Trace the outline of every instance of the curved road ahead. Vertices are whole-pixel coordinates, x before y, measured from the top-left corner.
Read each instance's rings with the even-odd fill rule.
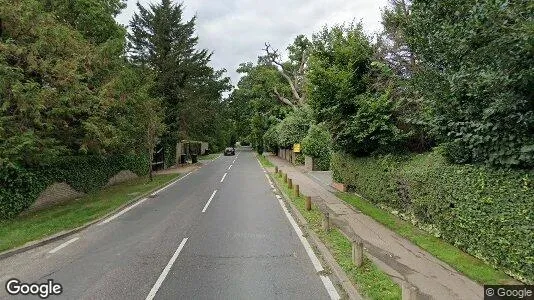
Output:
[[[49,278],[63,285],[64,293],[51,299],[285,299],[326,299],[339,297],[328,277],[318,275],[317,261],[313,264],[308,253],[271,188],[263,170],[251,151],[239,151],[236,156],[220,157],[159,192],[155,198],[149,198],[132,207],[65,239],[4,259],[0,261],[0,281],[4,284],[9,278],[17,278],[25,282],[46,282]],[[0,298],[17,299],[24,297],[11,297],[2,287]]]

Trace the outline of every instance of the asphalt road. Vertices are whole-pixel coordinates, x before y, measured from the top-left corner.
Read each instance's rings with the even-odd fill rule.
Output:
[[[305,247],[272,190],[263,170],[251,151],[239,151],[236,156],[221,157],[188,175],[159,193],[156,198],[148,198],[131,208],[65,239],[4,259],[0,261],[0,282],[4,284],[12,277],[28,283],[42,283],[52,279],[63,286],[63,294],[49,299],[282,299],[327,299],[337,297],[329,278],[318,274],[317,260],[314,265]],[[35,296],[9,296],[4,286],[0,291],[0,299],[39,299]]]

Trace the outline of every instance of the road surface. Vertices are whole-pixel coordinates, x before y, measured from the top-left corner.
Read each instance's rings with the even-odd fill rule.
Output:
[[[272,190],[263,170],[251,151],[239,151],[236,156],[222,156],[157,193],[157,197],[147,199],[132,207],[65,239],[4,259],[0,261],[0,280],[4,285],[12,277],[28,283],[42,283],[52,279],[63,286],[62,294],[49,299],[315,299],[329,299],[338,296],[327,276],[320,276],[305,247]],[[0,292],[0,298],[21,299],[8,295],[5,286]]]

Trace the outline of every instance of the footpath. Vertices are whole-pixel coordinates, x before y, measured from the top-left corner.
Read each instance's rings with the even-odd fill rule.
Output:
[[[328,186],[324,177],[312,176],[303,169],[296,167],[287,161],[276,156],[271,155],[265,157],[291,178],[294,184],[298,184],[303,194],[312,197],[312,203],[322,205],[341,219],[341,223],[348,227],[362,239],[367,256],[381,269],[388,274],[401,285],[417,287],[418,291],[418,299],[483,299],[483,287],[460,273],[448,265],[371,218],[358,211],[332,193],[332,188]]]

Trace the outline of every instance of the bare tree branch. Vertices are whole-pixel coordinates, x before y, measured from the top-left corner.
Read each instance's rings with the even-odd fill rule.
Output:
[[[297,76],[295,74],[295,78],[291,78],[281,62],[277,60],[280,56],[277,50],[272,50],[270,43],[265,43],[265,47],[263,50],[267,53],[267,57],[270,61],[272,63],[278,66],[281,74],[286,80],[290,86],[293,96],[299,105],[303,105],[305,101],[304,96],[300,95],[298,90],[296,87]],[[299,72],[303,72],[306,60],[306,56],[304,54],[302,59],[301,64],[299,68]],[[293,102],[290,101],[292,104],[294,106]]]
[[[277,99],[283,103],[287,105],[292,107],[292,108],[296,109],[296,108],[295,104],[288,99],[284,97],[280,94],[276,88],[273,88],[273,91]]]

